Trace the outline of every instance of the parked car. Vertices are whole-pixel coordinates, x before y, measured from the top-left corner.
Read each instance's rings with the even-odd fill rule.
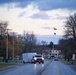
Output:
[[[38,55],[35,55],[31,61],[33,63],[38,63],[36,62],[41,63],[43,64],[44,62],[44,57],[40,54],[36,54]]]

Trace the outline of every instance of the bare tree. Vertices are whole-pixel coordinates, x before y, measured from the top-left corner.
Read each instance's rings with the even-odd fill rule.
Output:
[[[68,17],[66,23],[65,28],[66,28],[65,32],[65,36],[72,36],[74,39],[76,43],[76,13],[74,13],[74,14]]]
[[[71,59],[72,59],[72,54],[75,54],[76,52],[75,48],[76,50],[75,45],[75,43],[73,38],[68,38],[70,39],[60,39],[59,42],[60,49],[62,50],[62,55],[63,53],[65,57],[65,61],[67,57],[68,61]]]
[[[8,22],[7,21],[5,22],[0,22],[0,35],[4,35],[6,33],[7,25],[8,27]]]
[[[14,40],[15,53],[15,57],[17,57],[17,58],[21,56],[23,48],[23,44],[22,37],[21,35],[15,35]]]
[[[4,58],[5,58],[6,54],[6,48],[5,39],[5,35],[8,24],[8,22],[6,21],[0,21],[0,56]]]
[[[24,48],[23,52],[32,52],[33,51],[36,44],[37,39],[36,38],[34,34],[30,32],[26,32],[25,34],[25,31],[23,37],[25,38],[23,40],[24,44]]]
[[[76,47],[76,13],[74,13],[74,14],[69,16],[66,21],[65,30],[65,35],[64,36],[68,38],[62,39],[59,41],[59,44],[61,48],[63,53],[64,53],[65,57],[65,60],[67,58],[69,62],[69,58],[70,60],[72,58],[72,54],[76,54],[76,49],[75,51]]]

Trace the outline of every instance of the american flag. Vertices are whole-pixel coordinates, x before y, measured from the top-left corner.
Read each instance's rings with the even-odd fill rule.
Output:
[[[56,35],[56,33],[53,34]]]
[[[57,28],[52,28],[55,30],[57,30]]]

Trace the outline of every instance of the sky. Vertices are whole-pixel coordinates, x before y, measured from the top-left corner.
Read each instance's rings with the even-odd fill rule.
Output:
[[[64,35],[64,27],[66,19],[68,16],[76,12],[76,0],[0,0],[0,21],[8,21],[8,26],[9,24],[8,28],[11,29],[12,29],[12,31],[17,33],[19,34],[23,34],[24,31],[28,31],[32,32],[37,35],[38,39],[43,40],[49,42],[54,39],[52,39],[54,33],[56,33],[56,35],[54,36],[56,40],[55,43],[57,43],[59,39],[59,37],[61,38],[60,36]],[[55,27],[58,30],[54,30]]]

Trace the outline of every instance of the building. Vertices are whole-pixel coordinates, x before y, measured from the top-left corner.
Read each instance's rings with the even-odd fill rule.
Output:
[[[46,48],[43,52],[44,56],[48,56],[49,58],[52,57],[59,57],[61,50],[49,48]]]

